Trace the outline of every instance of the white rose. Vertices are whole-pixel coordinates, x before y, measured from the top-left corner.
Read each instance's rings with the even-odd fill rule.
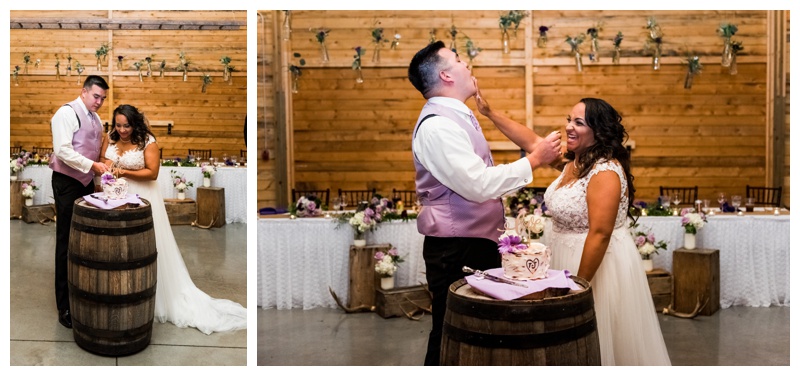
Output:
[[[639,253],[646,256],[652,254],[656,250],[654,245],[648,242],[647,242],[640,247],[639,248]]]
[[[177,185],[176,188],[180,191],[186,190],[187,187],[185,183],[182,182]]]

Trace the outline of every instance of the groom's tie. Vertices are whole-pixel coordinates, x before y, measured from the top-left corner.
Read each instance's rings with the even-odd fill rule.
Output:
[[[481,128],[477,120],[472,111],[470,111],[469,114],[470,119],[472,124],[476,130],[480,132],[481,130]]]

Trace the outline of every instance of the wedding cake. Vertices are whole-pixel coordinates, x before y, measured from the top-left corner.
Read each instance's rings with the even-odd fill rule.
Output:
[[[502,266],[505,277],[516,280],[533,280],[546,278],[550,265],[551,249],[537,240],[542,235],[544,228],[544,220],[539,213],[529,215],[521,215],[517,217],[515,226],[511,229],[507,226],[500,238],[499,252],[501,253]]]
[[[110,173],[106,172],[101,176],[102,186],[105,198],[112,200],[123,199],[127,197],[128,189],[128,185],[127,181],[123,178],[116,178]]]

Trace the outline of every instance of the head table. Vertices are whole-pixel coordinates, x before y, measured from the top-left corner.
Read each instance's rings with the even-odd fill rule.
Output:
[[[349,248],[353,241],[353,230],[347,225],[338,226],[333,218],[303,218],[291,219],[285,216],[258,219],[258,306],[265,308],[290,309],[295,308],[338,307],[329,292],[329,286],[345,303],[348,298],[349,264]],[[697,236],[697,248],[720,249],[720,302],[722,309],[735,305],[759,307],[790,304],[789,226],[791,217],[785,212],[778,216],[770,214],[737,216],[730,214],[710,216],[705,227],[699,230]],[[422,254],[423,236],[418,233],[415,220],[381,223],[376,231],[367,234],[368,245],[388,243],[396,247],[404,259],[395,275],[395,287],[411,286],[425,283],[425,266]],[[652,256],[654,267],[672,271],[672,251],[682,247],[684,230],[680,223],[680,217],[650,217],[639,218],[640,229],[651,229],[657,240],[668,241],[668,249]],[[542,241],[546,244],[550,227],[549,218]]]
[[[246,223],[246,214],[247,180],[246,175],[247,167],[219,167],[216,172],[211,178],[211,186],[225,188],[226,223],[232,223],[237,222]],[[188,181],[193,182],[194,186],[186,191],[186,199],[196,199],[196,188],[202,186],[203,176],[199,167],[181,167],[161,166],[159,170],[158,182],[163,199],[177,198],[177,192],[174,188],[170,174],[172,170],[184,175]],[[34,205],[40,205],[54,202],[51,180],[52,170],[47,166],[34,165],[25,167],[19,174],[19,180],[32,179],[39,188],[34,198]]]

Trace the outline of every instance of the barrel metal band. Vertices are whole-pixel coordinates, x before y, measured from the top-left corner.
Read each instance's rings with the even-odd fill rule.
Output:
[[[115,227],[111,228],[105,227],[100,227],[92,226],[72,221],[71,228],[77,231],[97,235],[120,236],[132,235],[145,232],[153,228],[153,222],[151,221],[137,226]]]
[[[70,251],[68,254],[68,260],[73,263],[92,269],[112,271],[129,270],[135,270],[147,266],[156,262],[157,258],[157,251],[143,258],[126,261],[113,261],[115,262],[93,260],[77,255]]]
[[[124,221],[144,219],[152,217],[152,210],[146,210],[150,207],[142,207],[130,210],[98,210],[92,209],[79,205],[75,205],[73,210],[78,216],[92,219],[96,219],[116,221]]]
[[[146,289],[138,292],[122,295],[97,294],[88,292],[76,287],[73,283],[69,282],[69,289],[71,298],[73,294],[77,298],[97,303],[111,305],[135,305],[147,300],[155,296],[157,283],[154,283],[152,287]]]
[[[564,330],[533,334],[509,334],[505,335],[480,333],[472,332],[453,326],[449,323],[445,322],[443,328],[443,334],[454,341],[478,347],[491,348],[528,349],[556,346],[584,337],[596,330],[596,319],[594,318],[581,324]]]
[[[151,330],[154,321],[151,318],[148,322],[141,326],[124,330],[112,330],[93,328],[83,324],[73,317],[72,321],[73,323],[73,327],[79,332],[95,338],[112,340],[116,339],[135,338],[141,335],[146,334]]]
[[[467,316],[483,319],[496,320],[500,318],[505,321],[516,322],[525,322],[533,319],[540,320],[552,320],[565,317],[578,316],[586,312],[594,310],[594,304],[593,297],[590,295],[585,299],[543,304],[532,309],[532,305],[518,304],[492,304],[484,302],[476,302],[457,297],[452,296],[448,296],[446,305],[448,310]]]

